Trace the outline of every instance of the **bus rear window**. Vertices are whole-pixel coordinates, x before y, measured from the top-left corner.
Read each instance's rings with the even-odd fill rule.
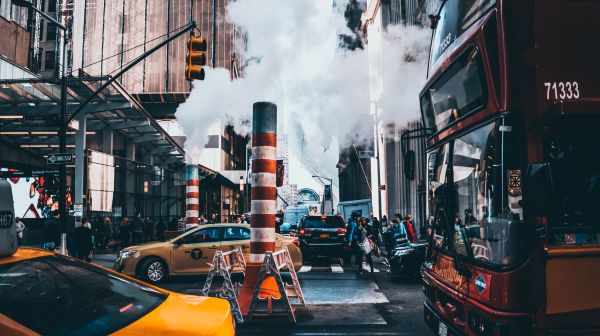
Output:
[[[438,79],[424,92],[420,98],[422,111],[427,128],[437,131],[442,129],[464,116],[483,107],[487,98],[486,93],[479,49],[472,47],[462,54],[447,70],[442,76]]]

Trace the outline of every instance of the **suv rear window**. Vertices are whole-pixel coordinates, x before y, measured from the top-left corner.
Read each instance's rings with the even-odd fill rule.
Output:
[[[167,295],[153,289],[98,269],[90,265],[65,258],[53,257],[44,257],[23,261],[0,265],[0,312],[10,318],[42,335],[107,335],[126,326],[147,314],[164,301]]]
[[[335,216],[308,216],[304,221],[303,228],[345,228],[345,224],[341,217]]]

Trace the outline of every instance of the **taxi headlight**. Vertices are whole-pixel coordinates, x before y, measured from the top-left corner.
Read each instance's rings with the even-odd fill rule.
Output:
[[[136,253],[138,251],[134,250],[123,250],[125,251],[120,251],[119,256],[120,259],[124,259],[129,257]]]

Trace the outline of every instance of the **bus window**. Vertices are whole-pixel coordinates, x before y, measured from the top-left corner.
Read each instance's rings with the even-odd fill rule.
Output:
[[[445,2],[440,11],[439,17],[432,41],[431,50],[431,64],[435,63],[446,49],[475,22],[485,14],[488,10],[492,8],[496,1],[494,0],[450,0]],[[456,4],[451,3],[456,2]]]
[[[447,249],[446,232],[446,227],[443,221],[443,213],[445,205],[444,185],[446,181],[446,174],[448,158],[448,144],[447,143],[428,155],[428,179],[429,185],[427,203],[427,212],[429,216],[429,220],[433,223],[433,238],[435,242],[435,247],[443,249]]]
[[[437,131],[442,129],[468,114],[484,107],[486,100],[486,90],[484,84],[484,76],[481,63],[481,56],[478,48],[472,47],[463,53],[458,60],[451,65],[448,70],[427,89],[421,97],[421,106],[426,126]]]
[[[433,225],[433,239],[437,248],[447,250],[451,244],[458,254],[489,264],[502,266],[511,265],[522,260],[526,255],[528,246],[526,228],[523,222],[523,211],[521,207],[521,174],[523,161],[518,139],[519,132],[507,117],[476,129],[449,143],[443,145],[428,155],[428,187],[427,212]],[[451,163],[453,187],[447,190],[447,184],[452,182],[447,176]],[[450,226],[444,222],[444,217],[454,219]],[[450,245],[447,239],[453,240]],[[448,211],[455,211],[451,215]]]
[[[520,203],[521,198],[520,175],[522,161],[515,128],[505,118],[500,121],[484,126],[459,138],[454,142],[453,163],[454,181],[457,209],[455,216],[455,230],[453,234],[454,242],[457,252],[466,256],[471,256],[477,260],[496,265],[509,265],[521,260],[525,255],[526,239]]]

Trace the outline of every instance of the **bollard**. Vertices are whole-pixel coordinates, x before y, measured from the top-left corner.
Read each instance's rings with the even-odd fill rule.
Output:
[[[62,233],[61,236],[61,243],[59,251],[60,254],[67,256],[70,254],[68,254],[67,245],[67,237],[66,233]]]
[[[186,191],[186,229],[193,227],[199,226],[199,177],[198,166],[194,165],[186,165],[186,178],[187,182]]]
[[[275,251],[276,194],[277,193],[276,182],[277,155],[276,151],[277,143],[277,105],[267,102],[258,102],[253,105],[252,164],[251,191],[251,220],[250,257],[248,263],[243,287],[240,291],[239,299],[242,312],[244,316],[248,314],[253,293],[258,279],[258,275],[266,253],[270,251]]]

